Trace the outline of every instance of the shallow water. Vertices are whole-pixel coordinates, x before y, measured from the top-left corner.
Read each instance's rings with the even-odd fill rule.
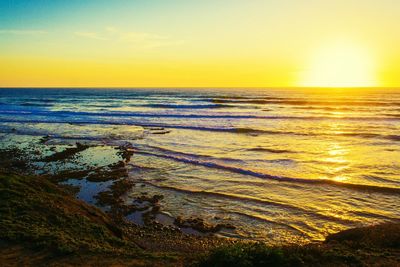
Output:
[[[375,89],[367,90],[338,90],[330,89],[308,90],[290,89],[242,90],[100,89],[0,89],[0,132],[12,135],[18,134],[39,136],[50,135],[61,144],[73,140],[88,140],[114,146],[130,142],[136,150],[131,162],[130,176],[146,186],[132,189],[131,197],[144,191],[164,194],[163,210],[174,216],[202,216],[213,222],[224,220],[232,222],[239,227],[235,233],[223,231],[220,235],[256,239],[288,240],[295,236],[307,240],[321,240],[326,234],[350,227],[400,218],[400,90]]]

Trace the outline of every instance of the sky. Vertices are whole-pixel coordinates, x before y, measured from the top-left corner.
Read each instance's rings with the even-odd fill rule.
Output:
[[[0,0],[0,87],[258,87],[330,86],[335,87],[380,86],[395,87],[400,86],[400,1],[396,0],[250,0],[115,0],[111,1],[97,0],[34,0]]]

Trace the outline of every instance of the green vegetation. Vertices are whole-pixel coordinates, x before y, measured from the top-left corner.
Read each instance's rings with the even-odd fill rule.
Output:
[[[325,246],[314,246],[310,245],[306,246],[298,246],[278,247],[268,246],[262,243],[239,243],[235,245],[219,248],[213,251],[205,258],[200,261],[199,265],[200,267],[213,266],[217,267],[222,266],[238,267],[265,266],[360,266],[362,263],[357,256],[345,251],[335,250]]]
[[[202,260],[199,265],[204,267],[209,266],[227,266],[234,267],[257,266],[293,266],[300,261],[294,257],[284,258],[286,256],[282,250],[278,248],[268,247],[261,243],[251,243],[247,244],[243,243],[239,243],[234,245],[218,248],[209,254],[208,257]]]
[[[340,232],[329,236],[324,243],[312,244],[301,246],[296,245],[275,247],[260,243],[238,243],[234,245],[220,247],[214,250],[198,262],[199,267],[212,266],[217,267],[221,266],[238,267],[263,266],[399,266],[400,262],[400,224],[396,223],[386,223],[379,225],[352,229]]]
[[[10,174],[0,174],[0,239],[12,242],[23,242],[33,248],[50,248],[59,253],[73,253],[78,251],[95,252],[106,252],[122,254],[131,254],[139,252],[138,247],[131,242],[126,242],[121,231],[118,226],[114,224],[110,218],[99,210],[84,203],[76,200],[61,189],[44,178],[40,177],[22,176]]]

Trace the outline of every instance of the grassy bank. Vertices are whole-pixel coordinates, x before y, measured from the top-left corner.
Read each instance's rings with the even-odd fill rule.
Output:
[[[212,266],[218,267],[219,266],[242,267],[253,266],[359,266],[400,266],[400,224],[392,223],[383,224],[367,227],[351,229],[328,236],[325,242],[300,246],[290,246],[270,247],[261,243],[250,243],[246,244],[242,243],[218,248],[203,258],[199,264],[201,267]]]
[[[42,262],[51,262],[64,261],[67,266],[69,261],[72,265],[78,258],[85,257],[88,261],[98,258],[116,256],[131,260],[127,262],[133,262],[138,265],[157,262],[169,263],[174,262],[174,258],[164,254],[154,254],[146,252],[135,243],[131,236],[126,235],[121,227],[114,222],[109,216],[96,208],[74,198],[61,188],[42,177],[24,176],[13,174],[0,173],[0,237],[3,256],[5,251],[20,251],[20,255],[13,260],[26,260],[26,256],[31,254],[40,255],[32,258]],[[28,262],[27,264],[35,265],[35,262]]]

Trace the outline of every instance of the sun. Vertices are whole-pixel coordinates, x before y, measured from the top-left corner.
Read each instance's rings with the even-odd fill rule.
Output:
[[[353,44],[343,43],[336,43],[322,48],[322,49],[316,51],[306,71],[302,72],[299,79],[299,85],[306,87],[372,87],[378,85],[374,63],[371,54],[365,48]]]

